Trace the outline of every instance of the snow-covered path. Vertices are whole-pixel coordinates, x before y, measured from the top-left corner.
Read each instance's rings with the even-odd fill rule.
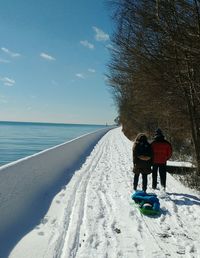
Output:
[[[70,182],[64,187],[60,193],[56,195],[48,212],[37,227],[24,237],[15,247],[10,254],[9,258],[51,258],[55,257],[66,258],[131,258],[138,257],[151,258],[174,257],[200,257],[200,196],[193,191],[183,186],[170,175],[167,175],[167,196],[160,198],[162,212],[160,216],[154,217],[148,217],[141,214],[132,203],[130,196],[132,189],[132,183],[133,175],[131,171],[132,163],[132,158],[131,153],[132,143],[122,134],[120,127],[108,132],[98,143],[79,171],[76,171]],[[151,176],[149,176],[149,185],[148,192],[152,192],[151,185]],[[158,190],[155,192],[161,197]]]

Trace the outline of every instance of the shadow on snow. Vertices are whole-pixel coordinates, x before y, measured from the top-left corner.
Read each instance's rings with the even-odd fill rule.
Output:
[[[4,258],[8,257],[11,251],[22,238],[31,231],[39,224],[40,224],[43,218],[47,212],[55,195],[61,191],[70,181],[75,172],[75,171],[79,170],[86,159],[93,149],[95,144],[88,148],[86,152],[82,155],[78,162],[71,167],[66,169],[61,177],[50,186],[41,193],[40,192],[35,200],[31,200],[30,205],[30,209],[27,209],[26,213],[21,217],[19,221],[10,226],[5,232],[0,232],[0,258]],[[34,209],[34,214],[32,213]]]
[[[189,206],[196,205],[200,206],[200,198],[199,198],[195,196],[190,194],[176,193],[168,193],[168,195],[174,196],[181,197],[181,199],[173,199],[170,197],[171,200],[177,205],[185,205]]]

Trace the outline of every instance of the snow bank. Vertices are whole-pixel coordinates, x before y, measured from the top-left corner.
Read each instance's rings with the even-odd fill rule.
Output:
[[[61,188],[65,184],[69,181],[72,176],[75,169],[79,168],[81,164],[89,154],[95,145],[103,135],[112,128],[106,128],[83,136],[28,157],[19,160],[11,163],[0,168],[0,257],[6,257],[9,251],[23,235],[32,229],[41,219],[47,211],[53,197]],[[31,215],[31,221],[28,220]]]
[[[190,162],[180,161],[179,161],[167,161],[167,165],[169,166],[178,167],[191,168],[195,166]]]
[[[142,215],[131,198],[132,192],[133,173],[131,168],[132,164],[132,147],[133,143],[126,138],[119,127],[110,131],[105,135],[100,140],[79,170],[76,171],[71,179],[61,191],[55,195],[48,211],[37,226],[31,231],[23,237],[11,251],[9,258],[114,258],[164,258],[168,257],[173,258],[200,258],[200,195],[195,191],[184,186],[172,176],[168,172],[167,177],[167,189],[166,193],[159,189],[155,190],[151,189],[152,183],[152,176],[148,174],[148,185],[147,192],[157,194],[160,202],[161,214],[156,216],[146,216]],[[142,177],[139,178],[138,191],[142,186]],[[160,188],[160,179],[158,175],[158,188]]]

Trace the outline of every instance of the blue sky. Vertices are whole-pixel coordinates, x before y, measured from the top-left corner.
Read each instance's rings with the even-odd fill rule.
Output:
[[[43,122],[112,124],[117,115],[111,94],[107,85],[105,75],[107,72],[107,65],[110,59],[110,54],[108,50],[113,28],[112,21],[110,17],[111,12],[106,4],[105,0],[80,0],[76,1],[72,0],[21,0],[17,1],[7,0],[0,0],[0,33],[1,37],[0,46],[0,121],[34,121]]]

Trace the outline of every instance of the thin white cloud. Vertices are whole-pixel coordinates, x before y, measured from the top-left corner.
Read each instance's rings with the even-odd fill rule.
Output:
[[[83,79],[85,79],[84,75],[82,73],[78,73],[77,72],[76,77]]]
[[[31,95],[30,98],[32,99],[36,99],[36,96],[35,95]]]
[[[108,41],[109,39],[109,35],[107,34],[102,30],[94,26],[92,27],[96,34],[95,35],[95,39],[98,41]]]
[[[89,48],[90,49],[94,49],[94,45],[86,40],[82,40],[81,42],[80,40],[80,44],[84,46],[85,47]]]
[[[21,55],[21,54],[13,52],[10,50],[4,47],[1,47],[1,50],[8,55],[13,58],[20,57]]]
[[[42,52],[40,55],[40,57],[46,60],[51,61],[55,61],[56,59],[52,56],[46,53]]]
[[[87,70],[91,73],[95,73],[97,71],[95,69],[91,68],[90,68]]]
[[[114,49],[113,45],[109,44],[107,44],[106,47],[108,50],[114,50]]]
[[[10,63],[10,61],[5,59],[1,59],[0,57],[0,63]]]
[[[109,78],[106,76],[103,77],[103,78],[105,82],[105,83],[109,83]]]
[[[5,86],[13,86],[15,84],[15,80],[11,79],[7,77],[0,77],[0,81],[2,81]]]
[[[0,103],[7,104],[5,103],[9,103],[8,102],[5,96],[4,95],[0,95]]]
[[[54,80],[51,80],[51,84],[55,86],[58,86],[58,82]]]

